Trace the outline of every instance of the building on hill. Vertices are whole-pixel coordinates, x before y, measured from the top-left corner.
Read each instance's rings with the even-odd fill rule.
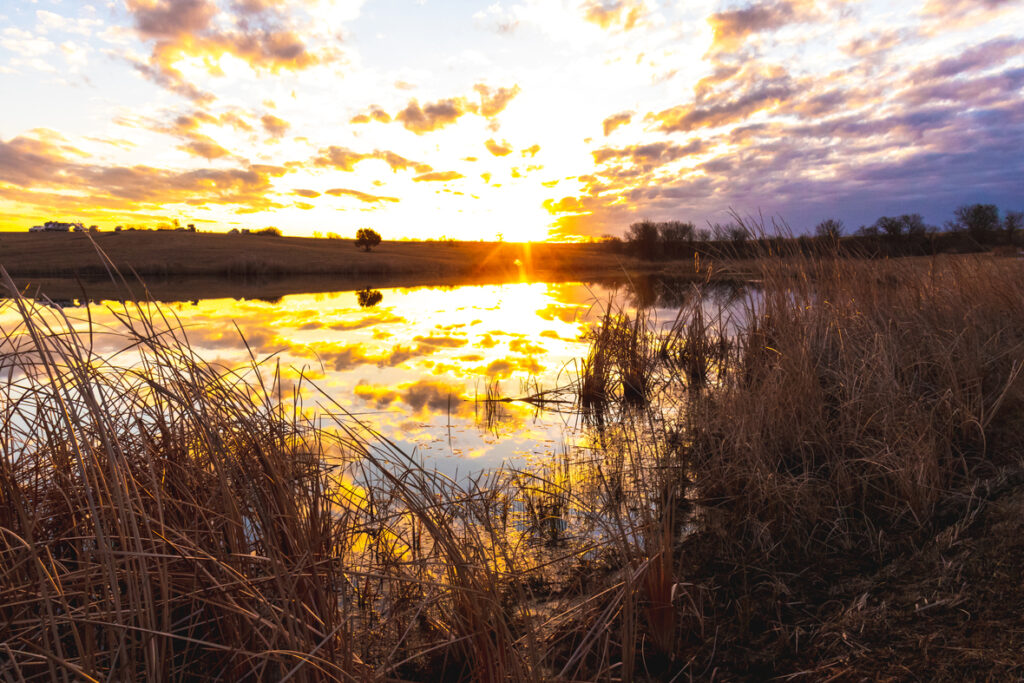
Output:
[[[80,222],[68,222],[48,221],[41,225],[33,226],[28,230],[31,232],[85,232],[84,224]]]

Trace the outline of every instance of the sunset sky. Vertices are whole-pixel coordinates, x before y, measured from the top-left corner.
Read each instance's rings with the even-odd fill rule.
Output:
[[[274,225],[295,236],[332,231],[347,236],[368,225],[388,238],[541,239],[616,234],[637,218],[722,221],[728,210],[781,216],[800,232],[833,215],[854,228],[883,214],[918,212],[939,225],[958,204],[985,200],[1009,209],[1024,209],[1024,2],[1011,0],[928,0],[910,1],[782,0],[758,2],[619,0],[144,0],[11,0],[0,7],[0,229],[20,230],[49,219],[152,226],[175,218],[208,231]]]

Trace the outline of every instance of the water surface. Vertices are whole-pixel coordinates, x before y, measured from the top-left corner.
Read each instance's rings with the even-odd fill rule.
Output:
[[[689,285],[641,284],[623,287],[609,284],[559,283],[526,283],[495,285],[405,288],[288,295],[274,300],[218,298],[163,304],[178,319],[195,351],[202,359],[230,368],[250,367],[253,357],[260,361],[264,376],[280,372],[283,395],[295,394],[305,406],[323,405],[362,421],[412,455],[450,475],[554,456],[578,444],[583,436],[571,405],[555,404],[542,411],[528,401],[482,402],[488,396],[523,398],[572,383],[588,350],[587,333],[610,305],[629,309],[644,304],[661,320],[672,320],[679,293],[690,291]],[[116,302],[63,301],[64,311],[80,329],[117,330],[116,312],[124,308]],[[123,338],[99,333],[94,342],[100,352],[115,353],[125,346]],[[13,310],[0,310],[0,325],[9,330],[17,322]]]

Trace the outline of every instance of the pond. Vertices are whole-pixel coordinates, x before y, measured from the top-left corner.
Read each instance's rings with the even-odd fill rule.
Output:
[[[273,300],[219,298],[161,304],[180,323],[193,350],[203,359],[228,368],[244,368],[259,359],[264,376],[280,373],[283,395],[295,394],[307,408],[319,405],[359,420],[428,466],[451,476],[552,457],[581,443],[585,436],[572,404],[550,404],[542,410],[529,401],[485,402],[488,397],[523,398],[568,385],[577,377],[589,345],[587,334],[610,306],[629,310],[643,304],[657,321],[673,321],[680,293],[690,291],[691,285],[645,282],[623,285],[608,283],[543,283],[380,289],[289,295]],[[80,330],[92,326],[96,351],[109,354],[123,353],[124,339],[103,330],[117,331],[116,313],[125,306],[116,302],[56,302]],[[0,329],[10,329],[18,323],[15,311],[0,307]]]

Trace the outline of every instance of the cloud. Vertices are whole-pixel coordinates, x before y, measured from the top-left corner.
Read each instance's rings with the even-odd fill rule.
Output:
[[[201,32],[209,27],[218,10],[216,4],[208,0],[127,0],[126,4],[128,9],[134,16],[137,28],[142,37],[166,39],[180,37]]]
[[[365,124],[370,122],[371,120],[383,123],[389,123],[393,120],[389,114],[378,107],[374,106],[368,113],[357,115],[350,120],[350,123],[355,124]]]
[[[754,113],[774,108],[792,97],[796,91],[795,85],[784,68],[752,62],[739,69],[729,69],[699,82],[695,88],[695,101],[646,115],[646,119],[655,122],[660,130],[667,133],[688,132],[702,128],[712,128],[742,121]]]
[[[413,181],[418,182],[439,182],[455,180],[463,178],[465,176],[460,173],[452,171],[448,171],[444,172],[433,172],[419,175],[413,178]]]
[[[732,52],[738,49],[748,36],[761,32],[774,30],[791,23],[809,20],[817,16],[813,0],[784,0],[775,2],[755,2],[743,8],[712,13],[707,20],[714,34],[711,52]]]
[[[607,117],[602,123],[604,136],[609,136],[615,129],[627,124],[632,120],[633,112],[623,112]]]
[[[464,346],[468,343],[467,339],[459,337],[445,336],[414,336],[413,341],[423,345],[434,347],[453,348],[458,348]]]
[[[325,193],[332,196],[347,196],[355,198],[365,203],[379,203],[383,202],[392,203],[397,203],[401,200],[395,197],[383,196],[378,196],[352,189],[338,188],[334,188],[326,191]]]
[[[393,171],[412,169],[417,173],[428,173],[433,169],[430,165],[419,162],[412,161],[393,152],[385,150],[378,150],[368,153],[360,153],[347,148],[332,145],[319,151],[318,156],[313,159],[314,165],[322,167],[332,167],[345,172],[351,172],[355,170],[355,165],[363,161],[374,159],[383,161],[388,164]]]
[[[526,339],[514,339],[509,342],[509,347],[510,351],[526,355],[534,355],[546,353],[547,349],[544,347],[533,343]]]
[[[186,79],[177,65],[187,58],[199,58],[209,75],[223,75],[216,60],[223,55],[231,55],[244,61],[254,70],[276,73],[283,71],[298,71],[338,58],[338,50],[328,45],[314,53],[302,38],[309,30],[291,13],[292,7],[281,3],[250,0],[219,5],[210,0],[127,0],[127,8],[133,19],[136,31],[141,40],[152,42],[152,51],[147,61],[131,60],[138,71],[157,84],[194,101],[209,102],[215,97]]]
[[[962,18],[971,15],[980,15],[979,18],[988,19],[1018,4],[1018,0],[926,0],[921,14],[946,20]]]
[[[310,189],[296,189],[291,193],[297,196],[308,198],[316,198],[322,195],[321,193]]]
[[[229,156],[230,152],[211,139],[205,136],[194,136],[186,143],[178,147],[190,154],[210,160]]]
[[[503,87],[492,88],[484,84],[476,84],[473,89],[480,95],[480,102],[479,113],[486,118],[492,118],[503,112],[510,102],[519,94],[521,90],[519,86],[515,85],[509,88]]]
[[[452,98],[420,106],[417,100],[412,99],[406,107],[395,115],[395,120],[401,123],[408,130],[420,135],[440,129],[453,123],[466,112],[464,100]]]
[[[156,168],[144,165],[126,166],[86,163],[78,159],[84,155],[73,147],[50,140],[20,136],[8,141],[0,141],[0,184],[24,188],[30,191],[21,195],[21,202],[51,201],[39,192],[46,188],[54,188],[65,194],[75,192],[82,196],[67,197],[63,204],[68,206],[101,207],[111,210],[184,204],[195,207],[209,205],[238,205],[250,210],[275,208],[281,206],[268,197],[273,191],[271,179],[285,175],[290,171],[282,166],[251,164],[236,168],[181,170]]]
[[[494,87],[479,83],[472,88],[478,97],[478,102],[462,96],[446,98],[421,105],[416,98],[411,99],[404,108],[392,116],[375,105],[368,113],[356,115],[349,123],[365,124],[373,120],[383,123],[396,122],[417,135],[423,135],[446,127],[456,123],[458,119],[467,114],[477,114],[490,120],[499,115],[520,92],[520,88],[517,84],[510,87]]]
[[[261,123],[265,131],[273,138],[279,138],[283,136],[290,127],[290,123],[278,117],[268,113],[264,115],[260,118]]]
[[[384,324],[401,323],[407,321],[403,317],[396,315],[389,311],[384,310],[371,315],[366,315],[354,320],[343,320],[333,322],[326,326],[330,329],[338,331],[348,331],[367,328]]]
[[[708,147],[702,139],[694,139],[685,145],[678,145],[668,142],[660,142],[641,145],[635,145],[622,148],[600,148],[592,152],[595,164],[600,164],[612,160],[626,159],[635,164],[648,167],[665,164],[683,158],[703,152]]]
[[[463,416],[472,415],[475,406],[463,399],[461,387],[440,381],[423,379],[410,383],[406,383],[393,387],[363,383],[358,384],[353,391],[357,397],[379,409],[385,409],[397,402],[403,403],[419,414],[450,412],[455,415]]]
[[[606,0],[586,0],[581,6],[584,18],[588,21],[598,25],[604,29],[618,28],[624,31],[629,31],[637,27],[648,10],[643,0],[615,0],[610,2]]]
[[[542,206],[549,212],[553,214],[564,213],[583,213],[587,211],[580,198],[566,196],[559,200],[548,199],[543,201]]]
[[[532,357],[515,357],[498,359],[491,362],[483,368],[476,368],[477,372],[493,378],[505,379],[517,372],[532,375],[536,375],[542,373],[544,368],[536,359]]]
[[[485,146],[492,155],[501,157],[509,155],[513,150],[512,146],[506,142],[498,143],[493,139],[489,139],[484,142]]]
[[[1024,39],[1016,38],[999,38],[971,47],[954,57],[950,57],[937,62],[921,66],[911,71],[911,80],[915,83],[937,79],[949,79],[973,71],[985,69],[1001,63],[1024,52]]]
[[[20,136],[5,142],[0,139],[0,181],[24,187],[30,187],[36,184],[52,184],[58,182],[69,164],[64,155],[78,151],[69,146],[58,144],[51,140]]]

